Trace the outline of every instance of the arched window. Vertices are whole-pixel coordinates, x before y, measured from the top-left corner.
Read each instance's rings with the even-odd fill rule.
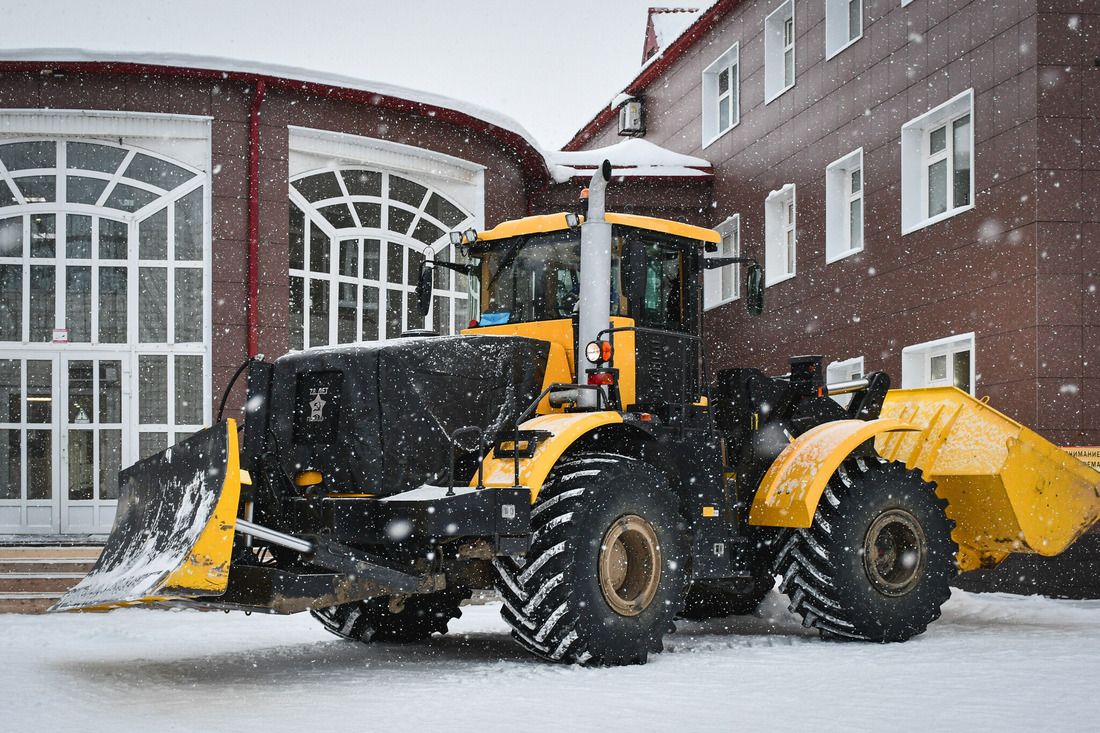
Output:
[[[104,532],[111,524],[119,468],[160,450],[202,428],[209,412],[208,277],[206,173],[148,150],[91,139],[24,139],[0,142],[0,527]]]
[[[356,167],[335,170],[313,171],[292,179],[290,190],[290,345],[292,349],[397,337],[405,330],[426,327],[447,335],[467,326],[467,277],[443,268],[436,268],[434,305],[425,322],[417,313],[415,289],[424,257],[454,262],[455,252],[448,239],[448,232],[472,224],[472,215],[435,188],[396,174]]]

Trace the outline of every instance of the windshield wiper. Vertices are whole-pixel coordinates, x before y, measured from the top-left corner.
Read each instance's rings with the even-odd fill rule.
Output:
[[[502,273],[510,267],[521,249],[526,244],[528,237],[518,237],[509,247],[505,252],[501,260],[501,264],[491,278],[485,289],[490,291]]]

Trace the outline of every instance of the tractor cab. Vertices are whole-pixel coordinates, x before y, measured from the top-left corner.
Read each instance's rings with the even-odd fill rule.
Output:
[[[702,271],[706,246],[720,240],[714,231],[675,222],[630,215],[608,213],[605,218],[611,227],[610,276],[600,288],[607,293],[608,325],[598,338],[609,342],[594,361],[585,357],[585,344],[578,344],[578,325],[582,287],[582,230],[580,217],[572,214],[555,214],[512,221],[485,232],[470,231],[454,236],[468,261],[462,264],[436,263],[437,267],[460,268],[470,276],[471,321],[467,332],[525,336],[551,342],[551,352],[545,383],[576,383],[579,370],[582,382],[609,386],[610,404],[626,411],[645,411],[667,417],[672,405],[685,406],[700,402],[705,381],[702,369]]]

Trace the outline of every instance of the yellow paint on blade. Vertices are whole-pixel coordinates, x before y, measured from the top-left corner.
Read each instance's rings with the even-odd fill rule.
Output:
[[[1071,447],[1064,447],[1062,449],[1095,470],[1100,471],[1100,447],[1094,446],[1075,446]]]
[[[979,400],[954,387],[890,390],[883,405],[882,415],[901,419],[919,428],[917,433],[878,436],[875,447],[886,459],[904,461],[908,467],[921,470],[926,480],[937,482],[937,495],[948,500],[947,515],[957,523],[952,536],[960,546],[959,559],[960,571],[994,566],[1010,553],[1023,552],[1052,556],[1064,550],[1100,518],[1100,474],[1077,458]]]
[[[241,473],[235,420],[229,419],[228,424],[228,459],[224,486],[212,516],[190,552],[185,563],[167,578],[160,590],[174,596],[222,594],[226,590],[234,537],[241,482]]]

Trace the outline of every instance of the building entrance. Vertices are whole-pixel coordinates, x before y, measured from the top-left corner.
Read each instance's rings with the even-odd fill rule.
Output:
[[[129,417],[127,408],[131,373],[129,353],[100,353],[89,351],[42,351],[33,353],[0,350],[0,533],[107,533],[112,526],[117,502],[118,472],[132,451],[123,427]]]

